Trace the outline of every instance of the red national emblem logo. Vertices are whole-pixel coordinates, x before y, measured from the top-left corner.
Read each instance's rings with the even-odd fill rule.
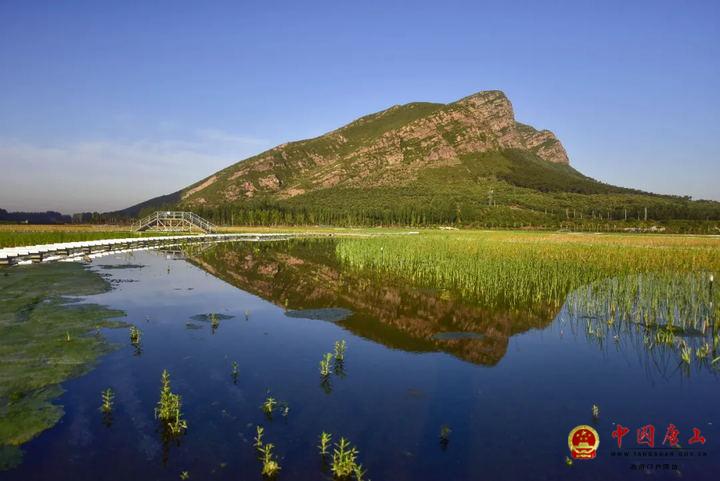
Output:
[[[573,459],[595,459],[599,443],[599,436],[596,430],[589,426],[585,425],[578,425],[569,433],[568,440],[568,445]]]

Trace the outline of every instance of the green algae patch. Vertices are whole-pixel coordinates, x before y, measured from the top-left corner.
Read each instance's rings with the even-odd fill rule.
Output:
[[[72,297],[93,295],[107,291],[111,287],[102,277],[79,264],[71,263],[54,264],[22,266],[0,270],[0,449],[6,459],[0,466],[10,467],[19,450],[14,449],[57,423],[63,414],[63,407],[52,402],[63,393],[59,383],[87,372],[101,355],[111,350],[112,346],[100,335],[99,327],[123,327],[126,323],[111,319],[124,316],[123,311],[111,310],[96,304],[79,303]]]

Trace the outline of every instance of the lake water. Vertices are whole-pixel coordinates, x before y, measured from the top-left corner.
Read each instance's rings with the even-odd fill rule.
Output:
[[[332,479],[328,465],[318,454],[318,437],[323,430],[349,439],[359,450],[359,459],[371,480],[514,480],[715,479],[720,469],[720,378],[710,364],[684,367],[661,351],[650,352],[633,338],[599,338],[586,334],[586,320],[573,319],[565,309],[491,311],[447,293],[421,289],[343,269],[335,260],[332,242],[225,245],[222,250],[195,251],[190,257],[154,252],[98,259],[91,268],[108,277],[114,289],[86,300],[127,312],[127,320],[142,330],[141,348],[132,347],[126,329],[104,330],[105,337],[122,347],[103,357],[90,373],[62,384],[66,391],[58,401],[67,411],[59,423],[23,446],[23,464],[0,474],[1,480],[176,480],[185,471],[191,480],[261,480],[261,464],[252,443],[257,424],[265,427],[265,441],[273,443],[282,469],[277,479],[294,481]],[[189,428],[181,438],[165,440],[154,416],[163,368],[170,372],[173,390],[181,395]],[[584,423],[598,431],[600,443],[596,458],[567,464],[569,431]],[[343,368],[322,382],[318,363],[338,339],[348,342]],[[99,411],[101,391],[110,387],[117,393],[111,421]],[[285,417],[278,409],[270,419],[260,408],[268,394],[290,407]],[[651,423],[656,428],[654,449],[637,443],[636,429]],[[680,449],[661,444],[671,422],[680,430]],[[630,429],[620,450],[611,434],[619,424]],[[706,444],[688,444],[694,427],[700,430]],[[440,442],[441,427],[451,429],[447,442]],[[237,378],[232,377],[233,361],[239,366]],[[599,417],[592,416],[592,405],[599,406]]]

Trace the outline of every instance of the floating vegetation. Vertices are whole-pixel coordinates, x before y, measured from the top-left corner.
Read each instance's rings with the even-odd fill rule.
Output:
[[[155,409],[155,417],[160,420],[169,433],[174,436],[181,434],[186,430],[188,426],[186,421],[182,418],[181,405],[181,399],[180,395],[173,393],[171,389],[169,372],[164,369],[161,376],[161,392],[157,407]]]
[[[598,420],[599,418],[600,412],[599,407],[595,404],[592,405],[591,413],[592,411],[592,416],[594,420]]]
[[[214,333],[219,326],[220,326],[220,322],[216,314],[212,313],[210,318],[211,324],[212,333],[214,334]]]
[[[323,378],[327,378],[331,372],[331,362],[333,357],[333,353],[325,353],[323,358],[320,362],[320,373]]]
[[[112,412],[114,403],[114,391],[110,388],[105,389],[107,390],[102,391],[101,396],[102,402],[101,407],[102,413],[108,414]]]
[[[226,314],[211,312],[213,313],[198,314],[190,317],[191,320],[201,322],[209,322],[212,326],[213,321],[218,322],[231,319],[235,316]]]
[[[344,357],[346,349],[346,343],[345,339],[340,341],[336,341],[334,345],[334,356],[336,360],[340,361],[344,361]]]
[[[124,264],[117,264],[113,265],[107,264],[100,264],[99,267],[106,270],[116,270],[133,269],[137,269],[145,267],[144,265],[128,263]]]
[[[190,479],[190,475],[188,471],[182,471],[180,474],[180,479],[182,480],[186,480]]]
[[[99,357],[118,346],[107,343],[97,332],[98,328],[126,328],[125,323],[107,319],[123,316],[124,312],[108,309],[96,304],[73,301],[69,297],[88,296],[108,291],[111,287],[101,276],[77,263],[47,263],[4,269],[0,273],[0,377],[0,468],[21,459],[22,453],[18,447],[57,423],[63,415],[63,404],[53,401],[63,393],[60,383],[88,372]],[[61,358],[53,360],[59,353]]]
[[[320,455],[324,457],[328,454],[328,449],[330,445],[332,438],[331,434],[323,431],[320,436],[320,443],[318,446],[319,452],[320,450]]]

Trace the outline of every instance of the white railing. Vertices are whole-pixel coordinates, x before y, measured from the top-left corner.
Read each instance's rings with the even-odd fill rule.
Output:
[[[210,233],[215,230],[215,226],[205,219],[192,212],[170,211],[156,211],[133,224],[133,229],[137,231],[145,231],[149,230],[167,232],[181,232],[199,230],[206,233]]]

